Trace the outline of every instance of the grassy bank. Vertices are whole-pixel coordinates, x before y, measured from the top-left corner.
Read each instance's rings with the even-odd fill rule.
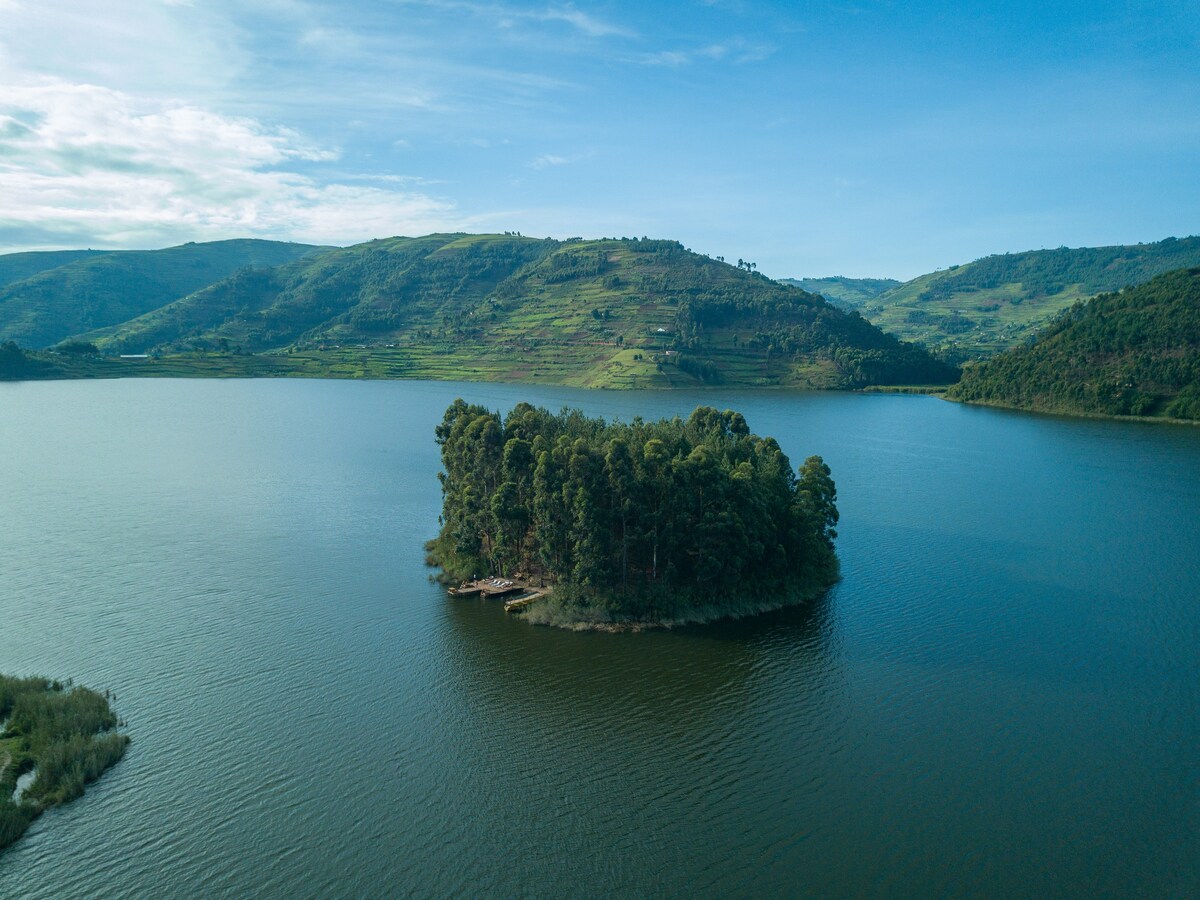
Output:
[[[130,739],[115,730],[119,722],[106,697],[87,688],[68,686],[42,678],[17,678],[0,675],[0,721],[7,722],[0,736],[0,850],[15,842],[43,811],[81,796],[88,784],[121,759]],[[31,771],[37,774],[19,800],[13,799],[18,777]]]

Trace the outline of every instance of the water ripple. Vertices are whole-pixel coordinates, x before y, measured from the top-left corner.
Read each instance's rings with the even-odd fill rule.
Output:
[[[526,394],[625,416],[685,413],[703,394],[600,394],[496,386],[298,382],[114,382],[0,386],[9,529],[0,539],[0,670],[50,674],[113,690],[134,739],[126,759],[76,802],[45,816],[0,859],[0,897],[517,895],[773,896],[897,894],[1051,896],[1196,892],[1200,803],[1195,793],[1200,576],[1188,562],[1200,558],[1200,434],[1146,429],[1130,441],[1120,427],[965,410],[925,398],[736,394],[721,397],[794,456],[820,451],[833,468],[841,496],[843,581],[819,602],[741,622],[632,636],[577,634],[528,627],[485,601],[451,601],[428,579],[420,549],[437,519],[436,450],[427,437],[455,394],[505,405]],[[142,422],[136,442],[112,422]]]

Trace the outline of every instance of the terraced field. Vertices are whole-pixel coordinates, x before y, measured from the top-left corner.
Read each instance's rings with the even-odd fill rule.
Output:
[[[374,241],[301,259],[267,271],[247,271],[120,324],[74,336],[76,341],[94,344],[103,355],[63,361],[61,372],[71,377],[138,375],[321,375],[332,377],[455,379],[540,382],[606,388],[667,387],[700,384],[836,387],[953,380],[956,372],[806,292],[690,251],[674,241],[641,239],[541,240],[509,235],[435,235]],[[151,360],[115,360],[116,355],[149,353]]]

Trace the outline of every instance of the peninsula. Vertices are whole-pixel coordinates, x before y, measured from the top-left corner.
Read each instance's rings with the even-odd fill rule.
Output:
[[[42,812],[83,795],[84,787],[121,759],[130,740],[128,736],[115,730],[119,722],[106,696],[89,689],[40,678],[18,678],[0,675],[0,786],[0,851],[17,840]]]
[[[440,474],[444,500],[441,532],[428,546],[429,562],[442,568],[446,581],[499,586],[514,582],[551,590],[521,610],[529,622],[576,628],[614,629],[699,622],[759,612],[816,597],[837,580],[835,486],[821,457],[809,456],[798,475],[776,440],[752,435],[742,414],[700,406],[685,420],[606,422],[569,409],[557,414],[521,402],[505,417],[459,399],[448,408],[436,432],[445,471]]]
[[[1035,342],[965,368],[962,381],[949,390],[948,398],[975,403],[1075,415],[1129,416],[1145,419],[1200,420],[1200,267],[1161,274],[1144,284],[1100,296],[1074,306],[1040,334]]]

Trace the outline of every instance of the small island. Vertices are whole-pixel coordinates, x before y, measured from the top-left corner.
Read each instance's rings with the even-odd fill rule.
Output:
[[[115,730],[119,722],[106,696],[89,689],[40,678],[18,678],[0,675],[0,851],[17,840],[43,811],[83,795],[84,787],[121,759],[131,739]]]
[[[748,615],[814,598],[837,580],[835,486],[821,457],[811,455],[797,473],[775,439],[752,435],[742,414],[699,406],[687,420],[607,422],[567,408],[557,415],[521,402],[502,420],[499,414],[457,398],[435,431],[445,471],[440,474],[444,500],[440,534],[427,545],[429,564],[440,566],[455,593],[501,595],[525,586],[538,596],[519,608],[528,621],[577,629],[619,629],[679,624]]]

